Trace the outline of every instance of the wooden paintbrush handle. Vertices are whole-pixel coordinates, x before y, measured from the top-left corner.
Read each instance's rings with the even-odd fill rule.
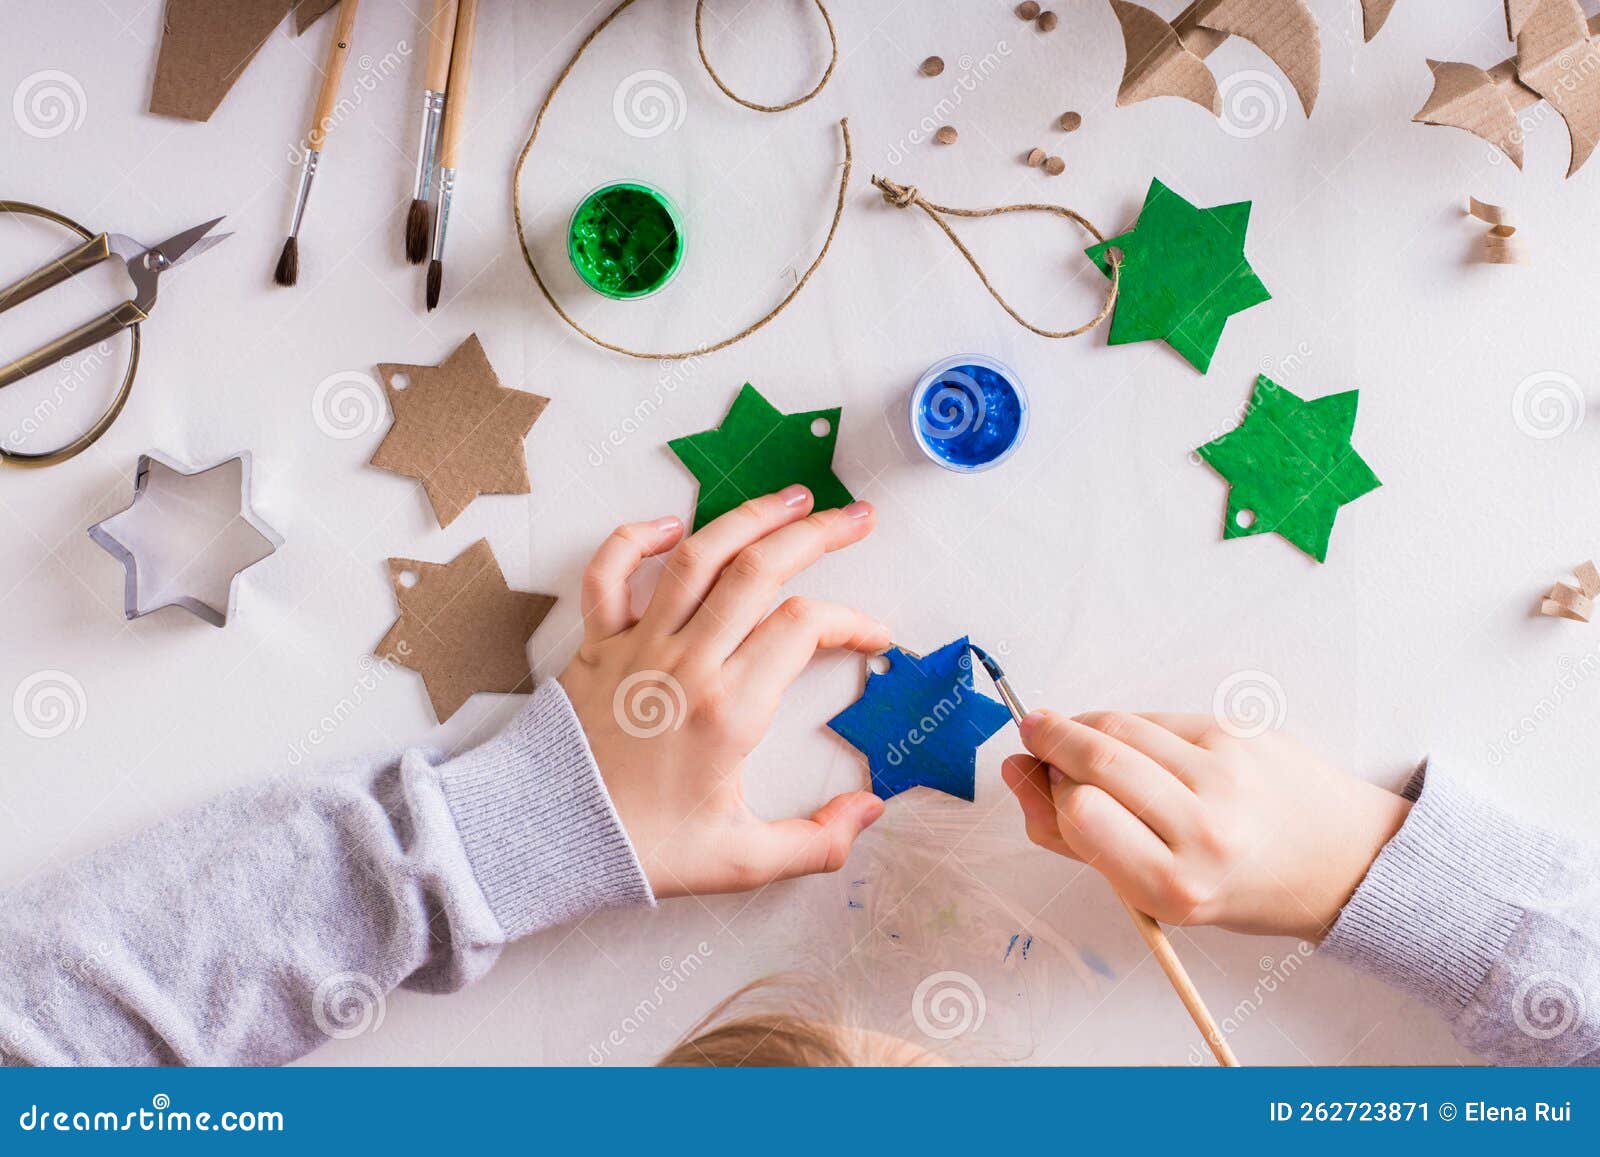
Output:
[[[341,0],[337,22],[323,72],[322,84],[307,140],[310,149],[320,152],[323,148],[337,102],[344,66],[349,55],[353,28],[360,0]]]
[[[1227,1067],[1237,1067],[1239,1063],[1163,930],[1154,919],[1122,899],[1123,905],[1151,951],[1220,1065]]]
[[[457,19],[457,0],[434,0],[433,13],[424,31],[428,45],[424,83],[426,89],[441,93],[446,90],[450,69],[451,56]]]
[[[441,168],[457,168],[457,151],[465,116],[466,101],[471,69],[478,0],[459,0],[455,34],[452,48],[449,83],[444,114],[439,161]]]

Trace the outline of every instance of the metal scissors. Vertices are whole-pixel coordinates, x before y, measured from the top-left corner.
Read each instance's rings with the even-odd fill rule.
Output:
[[[116,419],[127,399],[137,369],[139,352],[139,324],[148,319],[156,301],[160,276],[223,241],[232,233],[209,235],[222,217],[191,228],[151,247],[122,234],[94,233],[59,213],[29,203],[0,200],[0,212],[41,217],[71,230],[84,239],[76,248],[0,290],[0,314],[113,257],[122,262],[133,284],[135,296],[37,350],[0,365],[0,389],[131,329],[133,333],[132,351],[123,383],[111,404],[88,431],[70,443],[45,453],[23,453],[0,445],[0,459],[24,466],[46,466],[71,458],[95,442]]]

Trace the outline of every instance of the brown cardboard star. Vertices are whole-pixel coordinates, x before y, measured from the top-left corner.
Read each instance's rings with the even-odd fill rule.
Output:
[[[388,567],[400,614],[374,652],[379,656],[420,673],[439,722],[450,718],[474,692],[528,693],[534,688],[526,643],[557,601],[554,596],[510,590],[487,540],[481,538],[450,563],[440,564],[408,559],[388,559]]]
[[[438,366],[380,364],[377,368],[386,388],[395,420],[371,459],[373,466],[420,479],[441,527],[448,526],[478,494],[529,494],[530,488],[523,441],[550,399],[501,385],[475,333]],[[407,376],[403,389],[395,383],[400,374]]]

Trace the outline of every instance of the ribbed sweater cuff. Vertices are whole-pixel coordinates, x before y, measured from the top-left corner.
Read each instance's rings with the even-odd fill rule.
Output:
[[[496,738],[448,762],[440,770],[441,785],[475,876],[508,941],[610,907],[654,905],[654,896],[602,781],[578,719],[559,682],[551,679],[541,682],[525,710]]]
[[[1460,1011],[1476,993],[1553,868],[1554,837],[1518,823],[1446,776],[1425,766],[1404,793],[1416,800],[1404,825],[1381,851],[1324,942],[1321,950],[1428,1002],[1451,1016]]]

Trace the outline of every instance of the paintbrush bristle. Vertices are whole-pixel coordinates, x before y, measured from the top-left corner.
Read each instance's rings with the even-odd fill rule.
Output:
[[[426,298],[427,310],[432,311],[437,307],[440,297],[442,282],[442,261],[435,259],[430,262],[427,275]]]
[[[407,259],[413,265],[421,264],[427,257],[429,244],[429,202],[414,198],[410,205],[406,222],[405,243]]]
[[[279,286],[292,287],[297,283],[299,268],[298,243],[296,237],[290,236],[286,240],[274,273],[274,280]]]

